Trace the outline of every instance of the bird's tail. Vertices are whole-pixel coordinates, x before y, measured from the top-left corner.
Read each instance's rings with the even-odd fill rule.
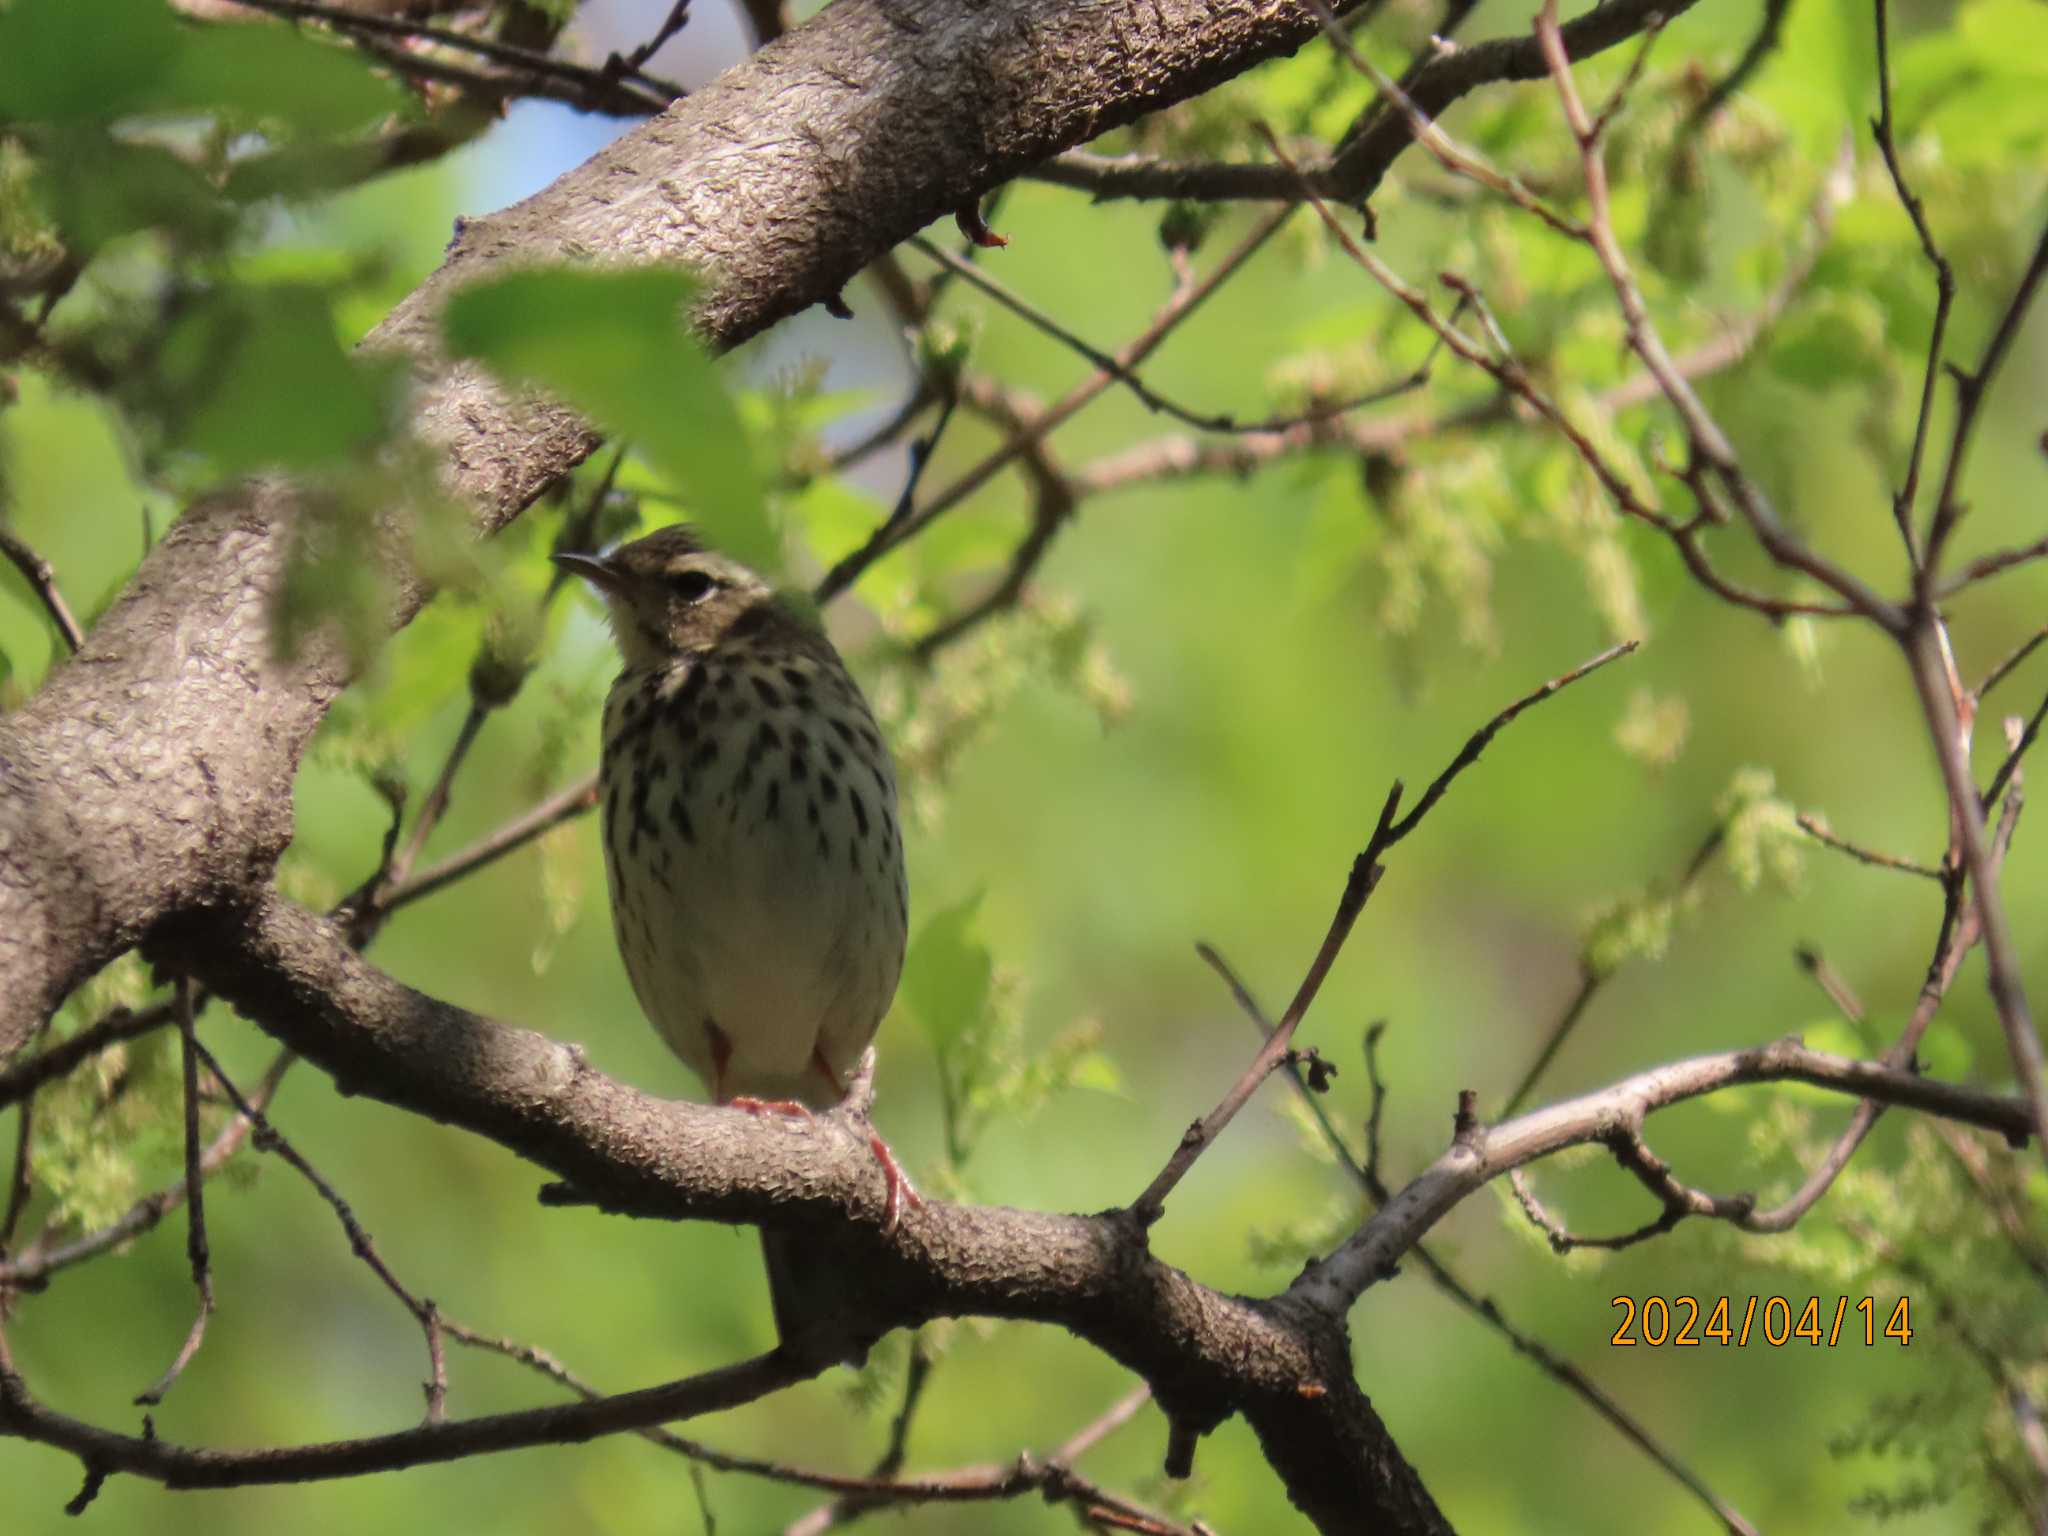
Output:
[[[761,1240],[775,1325],[782,1352],[820,1364],[842,1363],[857,1368],[865,1363],[870,1340],[857,1338],[846,1328],[839,1303],[841,1289],[833,1284],[831,1274],[808,1258],[802,1234],[793,1230],[762,1227]]]

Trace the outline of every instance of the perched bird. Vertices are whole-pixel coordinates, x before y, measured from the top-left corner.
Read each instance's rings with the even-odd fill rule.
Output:
[[[675,525],[601,555],[557,554],[554,560],[603,594],[624,664],[604,707],[600,779],[604,850],[617,942],[642,1010],[720,1104],[801,1115],[836,1106],[891,1002],[907,941],[907,888],[892,761],[868,706],[830,641],[785,605],[755,572],[707,548],[691,528]],[[777,1323],[786,1345],[803,1322],[801,1255],[773,1232],[763,1232]],[[885,1144],[870,1136],[888,1184],[891,1227],[909,1189]]]

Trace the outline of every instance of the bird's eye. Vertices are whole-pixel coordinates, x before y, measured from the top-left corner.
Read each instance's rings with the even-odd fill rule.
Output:
[[[685,603],[695,605],[709,596],[718,584],[715,578],[705,571],[693,569],[681,572],[673,578],[672,589],[678,598]]]

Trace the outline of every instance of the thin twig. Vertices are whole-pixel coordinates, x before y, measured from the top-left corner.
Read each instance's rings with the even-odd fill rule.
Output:
[[[1806,546],[1781,521],[1756,483],[1744,472],[1734,448],[1666,350],[1613,229],[1602,132],[1588,114],[1574,82],[1570,59],[1558,22],[1556,0],[1546,0],[1535,21],[1535,31],[1568,124],[1579,149],[1588,207],[1584,238],[1601,263],[1622,313],[1628,344],[1653,375],[1684,428],[1692,455],[1733,501],[1756,540],[1779,567],[1810,578],[1836,594],[1848,608],[1895,635],[1904,632],[1905,614],[1850,572]]]
[[[1496,733],[1529,708],[1636,648],[1636,642],[1625,642],[1543,684],[1504,708],[1472,737],[1430,785],[1409,815],[1396,821],[1403,788],[1398,780],[1392,787],[1365,848],[1354,860],[1330,926],[1290,1005],[1247,1068],[1210,1113],[1190,1126],[1163,1168],[1131,1207],[1132,1217],[1145,1227],[1154,1224],[1163,1213],[1165,1198],[1270,1074],[1286,1062],[1293,1036],[1384,871],[1379,858],[1415,830],[1458,775],[1476,762]]]
[[[1412,810],[1390,830],[1386,846],[1390,847],[1406,838],[1443,796],[1454,779],[1477,762],[1482,753],[1500,731],[1528,709],[1639,648],[1640,641],[1630,640],[1617,644],[1547,682],[1507,706],[1471,736],[1454,759],[1427,788]]]
[[[441,1336],[446,1327],[432,1301],[414,1295],[389,1268],[345,1198],[265,1116],[264,1108],[242,1094],[202,1045],[195,1047],[242,1117],[256,1126],[256,1144],[261,1150],[275,1154],[307,1180],[334,1213],[348,1239],[351,1250],[412,1315],[426,1336],[431,1376],[426,1390],[429,1424],[441,1423],[446,1391],[445,1365],[441,1353]]]
[[[598,781],[594,774],[563,789],[467,847],[392,889],[384,900],[385,909],[392,911],[432,894],[525,845],[564,822],[587,813],[597,805]]]
[[[873,1491],[848,1494],[816,1509],[787,1526],[782,1536],[813,1536],[848,1523],[873,1510],[930,1501],[935,1495],[955,1499],[982,1497],[1010,1497],[1027,1492],[1042,1492],[1050,1500],[1073,1496],[1065,1492],[1072,1465],[1110,1435],[1130,1422],[1151,1398],[1150,1388],[1141,1386],[1129,1392],[1057,1448],[1042,1464],[1027,1455],[1006,1466],[969,1467],[891,1483],[894,1472],[867,1480]]]
[[[1859,1026],[1868,1014],[1864,1005],[1849,984],[1818,949],[1809,945],[1801,945],[1794,950],[1795,961],[1814,981],[1836,1006],[1846,1021]]]
[[[817,585],[814,595],[821,604],[841,594],[877,559],[914,537],[991,480],[1001,470],[1110,387],[1114,376],[1100,370],[1047,410],[1033,432],[1007,442],[890,529],[879,529],[861,548],[835,565]],[[1180,287],[1145,329],[1115,356],[1116,365],[1128,372],[1145,360],[1277,232],[1294,210],[1285,207],[1267,213],[1206,277]]]
[[[1999,661],[1971,692],[1971,697],[1979,703],[2023,664],[2044,641],[2048,641],[2048,625],[2037,630]]]
[[[1341,400],[1316,404],[1308,410],[1245,422],[1228,412],[1199,412],[1156,392],[1133,370],[1073,332],[1053,316],[1001,284],[972,263],[919,237],[907,243],[1046,335],[1073,350],[1140,400],[1148,409],[1205,432],[1245,435],[1283,431],[1295,426],[1334,419],[1364,407],[1416,391],[1428,382],[1431,365],[1442,345],[1435,342],[1421,364],[1398,380]]]
[[[204,1210],[204,1183],[206,1174],[200,1140],[198,1061],[201,1049],[195,1036],[194,985],[189,977],[180,975],[174,984],[181,1048],[184,1125],[184,1186],[188,1226],[186,1254],[200,1303],[184,1342],[165,1374],[134,1399],[139,1406],[159,1405],[200,1347],[216,1304]]]
[[[0,1216],[0,1262],[4,1262],[11,1250],[17,1230],[34,1190],[33,1144],[34,1138],[34,1102],[26,1098],[19,1106],[13,1164],[4,1216]]]
[[[1587,1094],[1490,1125],[1481,1124],[1470,1110],[1471,1092],[1463,1094],[1452,1145],[1320,1264],[1309,1266],[1289,1288],[1286,1297],[1340,1318],[1366,1289],[1392,1276],[1397,1261],[1468,1195],[1499,1177],[1572,1146],[1609,1142],[1656,1111],[1747,1083],[1802,1082],[1857,1098],[1876,1099],[1996,1132],[2017,1146],[2034,1133],[2030,1108],[2023,1099],[1941,1081],[1890,1065],[1812,1050],[1793,1036],[1766,1045],[1665,1063]],[[1748,1197],[1722,1199],[1701,1195],[1673,1184],[1696,1214],[1712,1214],[1754,1231]],[[1647,1183],[1661,1178],[1652,1160],[1633,1170]]]
[[[1802,831],[1822,844],[1869,866],[1906,873],[1940,883],[1946,878],[1941,870],[1857,844],[1834,833],[1822,818],[1810,812],[1800,812],[1795,821]]]
[[[2009,354],[2036,295],[2048,273],[2048,228],[2044,228],[2029,262],[1996,323],[1975,370],[1952,369],[1958,400],[1941,485],[1935,502],[1919,574],[1923,593],[1934,590],[1945,545],[1965,510],[1958,496],[1965,465],[1983,403],[2004,361]]]
[[[651,115],[685,94],[680,85],[648,75],[638,68],[592,70],[528,48],[464,32],[346,9],[312,0],[236,0],[241,5],[285,18],[325,22],[357,42],[373,34],[405,41],[423,41],[464,52],[505,67],[563,83],[576,89],[571,100],[586,106],[609,105],[629,115]],[[396,68],[410,71],[427,62],[379,48],[379,57]]]
[[[1720,1518],[1732,1536],[1759,1536],[1754,1527],[1599,1385],[1544,1343],[1511,1324],[1493,1300],[1476,1295],[1426,1243],[1418,1241],[1409,1253],[1439,1291],[1507,1341],[1508,1345],[1573,1394]],[[1384,1026],[1376,1023],[1366,1032],[1365,1051],[1372,1098],[1367,1128],[1367,1156],[1360,1161],[1330,1119],[1322,1097],[1311,1090],[1298,1066],[1287,1067],[1298,1097],[1317,1120],[1325,1139],[1342,1166],[1377,1210],[1392,1198],[1379,1173],[1379,1122],[1386,1095],[1377,1067],[1377,1043]],[[1220,953],[1206,943],[1197,949],[1221,977],[1263,1040],[1274,1029],[1260,1005]]]
[[[1164,1167],[1131,1206],[1132,1217],[1142,1226],[1152,1226],[1163,1214],[1166,1197],[1245,1104],[1262,1081],[1285,1062],[1292,1035],[1314,999],[1384,869],[1372,857],[1386,842],[1390,820],[1398,802],[1400,787],[1397,782],[1365,851],[1353,861],[1329,928],[1290,1006],[1250,1064],[1211,1113],[1190,1126]]]
[[[177,1021],[171,1004],[158,1004],[135,1013],[120,1007],[96,1024],[89,1024],[68,1040],[60,1040],[50,1048],[0,1073],[0,1106],[7,1106],[33,1095],[43,1084],[68,1075],[102,1051]]]
[[[17,569],[34,592],[71,652],[76,653],[85,644],[85,634],[65,601],[57,584],[55,571],[51,563],[13,533],[0,527],[0,551]]]
[[[1893,498],[1894,516],[1909,558],[1917,570],[1923,563],[1914,518],[1926,446],[1929,437],[1948,323],[1956,291],[1953,269],[1935,242],[1921,202],[1909,184],[1897,149],[1892,108],[1888,15],[1890,0],[1874,0],[1876,55],[1880,110],[1870,127],[1899,200],[1911,222],[1935,278],[1936,300],[1906,476]]]
[[[1940,621],[1930,617],[1915,626],[1906,643],[1913,677],[1947,790],[1961,863],[1967,872],[1986,956],[1991,996],[2006,1037],[2019,1089],[2030,1105],[2039,1153],[2048,1164],[2048,1077],[1998,884],[1998,870],[1984,818],[1984,804],[1970,775],[1966,739],[1959,725],[1959,702],[1953,695]]]
[[[186,1181],[181,1178],[133,1204],[125,1213],[103,1227],[54,1248],[41,1240],[29,1246],[13,1261],[0,1261],[0,1286],[37,1289],[54,1273],[109,1251],[153,1228],[187,1199]],[[253,1121],[238,1114],[216,1134],[201,1158],[201,1175],[211,1177],[238,1151],[253,1129]],[[286,1049],[276,1057],[250,1100],[259,1106],[267,1105],[296,1056]]]
[[[675,0],[671,9],[663,21],[649,37],[624,57],[614,53],[607,59],[603,72],[609,76],[627,75],[646,80],[641,68],[688,23],[690,0]]]
[[[1688,114],[1677,135],[1680,140],[1689,139],[1710,121],[1743,87],[1778,45],[1784,19],[1792,0],[1764,0],[1763,15],[1758,29],[1735,64],[1707,93]]]
[[[2044,696],[2043,701],[2026,721],[2025,725],[1980,798],[1980,803],[1987,813],[2019,771],[2022,760],[2037,738],[2048,713],[2048,696]]]
[[[1327,37],[1355,71],[1367,78],[1408,124],[1412,136],[1448,170],[1498,194],[1562,234],[1574,239],[1583,238],[1583,230],[1574,222],[1554,211],[1513,175],[1499,171],[1478,154],[1455,141],[1415,103],[1403,87],[1356,50],[1327,0],[1306,0]],[[1652,22],[1645,35],[1653,38],[1661,23]]]
[[[485,1453],[572,1442],[719,1411],[755,1401],[817,1374],[783,1352],[773,1352],[689,1377],[587,1403],[570,1403],[456,1420],[361,1438],[241,1451],[198,1449],[154,1435],[129,1436],[92,1426],[51,1409],[35,1399],[17,1372],[0,1367],[0,1432],[71,1452],[101,1475],[123,1472],[185,1488],[219,1488],[303,1482],[450,1462]]]

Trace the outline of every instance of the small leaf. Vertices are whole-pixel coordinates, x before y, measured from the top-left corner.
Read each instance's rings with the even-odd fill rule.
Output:
[[[902,994],[935,1049],[944,1055],[980,1017],[989,1002],[994,965],[989,951],[972,933],[983,897],[980,891],[925,921],[907,955]]]
[[[443,330],[452,353],[479,361],[513,387],[538,389],[564,400],[625,440],[691,501],[690,516],[720,549],[771,574],[780,564],[777,542],[768,524],[762,483],[748,436],[711,356],[685,329],[686,308],[699,286],[680,270],[648,268],[601,272],[555,268],[521,272],[465,287],[446,307]]]
[[[222,473],[293,467],[337,466],[357,459],[383,436],[398,375],[390,362],[364,363],[344,351],[338,342],[329,293],[309,284],[277,284],[224,289],[195,304],[169,332],[162,355],[162,411],[177,445],[208,454]]]

